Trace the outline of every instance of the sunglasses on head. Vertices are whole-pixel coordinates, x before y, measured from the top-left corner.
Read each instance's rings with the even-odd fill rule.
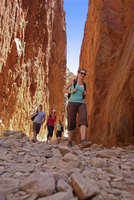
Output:
[[[86,76],[86,73],[80,72],[79,71],[80,74]]]

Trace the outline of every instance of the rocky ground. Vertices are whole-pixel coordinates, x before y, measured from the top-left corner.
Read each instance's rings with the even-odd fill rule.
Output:
[[[86,148],[82,148],[76,145],[69,149],[66,145],[68,141],[62,140],[61,144],[57,144],[54,140],[52,145],[41,142],[33,143],[21,132],[4,131],[0,140],[0,200],[74,200],[115,200],[134,200],[134,146],[129,146],[121,148],[117,147],[113,147],[111,150],[94,144]]]

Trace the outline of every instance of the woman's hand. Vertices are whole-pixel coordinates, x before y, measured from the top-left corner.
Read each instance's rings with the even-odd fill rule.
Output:
[[[74,93],[72,92],[70,92],[70,88],[72,84],[73,86],[74,79],[76,79],[76,76],[72,76],[72,77],[65,87],[63,91],[65,93]],[[75,92],[77,91],[73,91]]]
[[[75,93],[77,90],[75,87],[71,92],[71,93]]]

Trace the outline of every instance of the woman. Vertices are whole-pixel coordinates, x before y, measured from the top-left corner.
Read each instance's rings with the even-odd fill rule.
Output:
[[[56,127],[56,110],[52,110],[52,113],[50,114],[48,119],[47,120],[47,127],[48,131],[47,140],[47,144],[50,140],[51,142],[51,139],[53,136],[54,127]]]
[[[72,139],[73,131],[75,130],[76,126],[76,116],[78,112],[79,118],[79,123],[81,138],[81,143],[83,144],[87,144],[87,142],[85,138],[86,134],[86,127],[88,126],[87,117],[86,105],[83,99],[86,95],[86,91],[85,84],[83,81],[85,76],[86,76],[86,70],[82,68],[78,70],[78,73],[76,78],[77,82],[73,78],[69,81],[64,90],[65,93],[70,93],[71,95],[69,99],[68,105],[67,108],[67,112],[68,130],[68,146],[71,147],[72,145]],[[74,82],[76,82],[76,85],[74,85]],[[70,88],[71,86],[71,90]]]

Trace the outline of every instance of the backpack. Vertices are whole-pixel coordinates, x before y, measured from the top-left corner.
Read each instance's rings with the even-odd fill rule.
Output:
[[[72,80],[74,81],[73,83],[74,89],[77,83],[77,79]],[[86,90],[86,83],[84,82],[83,83],[85,92]],[[67,98],[68,96],[68,100],[70,98],[71,94],[72,93],[68,93]],[[85,96],[86,95],[83,95],[83,99]]]
[[[64,132],[64,129],[62,124],[61,127],[61,132]]]
[[[37,114],[30,119],[33,121],[34,121],[35,117],[38,115],[38,109],[37,112],[36,110]]]

